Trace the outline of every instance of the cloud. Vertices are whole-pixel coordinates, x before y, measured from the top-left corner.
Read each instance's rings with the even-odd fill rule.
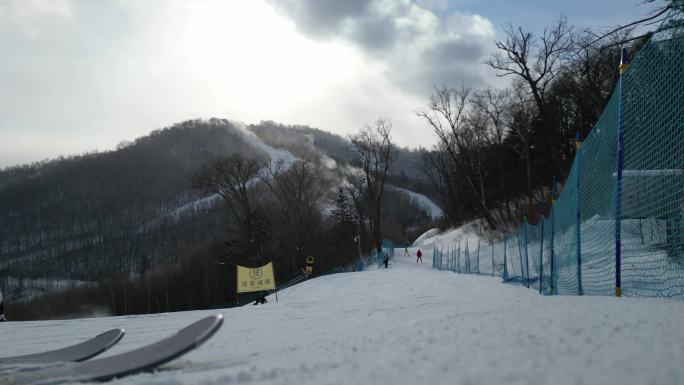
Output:
[[[72,18],[72,9],[70,0],[53,0],[49,1],[41,0],[6,0],[0,3],[0,22],[6,26],[12,26],[22,33],[27,35],[34,39],[39,37],[46,32],[52,22],[59,20],[67,20]]]
[[[0,0],[0,85],[0,167],[64,155],[112,149],[122,140],[132,140],[153,130],[187,119],[218,117],[247,122],[272,120],[288,124],[305,124],[344,135],[382,116],[393,120],[397,139],[403,145],[429,145],[433,140],[416,127],[420,122],[412,112],[425,101],[401,90],[389,77],[381,55],[369,57],[353,43],[332,38],[338,29],[367,11],[362,3],[340,2],[339,8],[328,8],[327,18],[335,28],[320,26],[319,33],[331,33],[324,39],[312,39],[301,34],[290,20],[264,1],[226,2],[222,0],[169,0],[164,2],[65,0]],[[368,47],[388,44],[387,37],[374,42],[368,40],[381,35],[377,31],[365,40]],[[323,9],[315,15],[326,15]]]
[[[476,85],[483,82],[479,61],[492,39],[491,23],[479,16],[451,11],[439,0],[376,0],[234,1],[212,0],[168,0],[161,2],[126,0],[0,0],[0,125],[0,167],[64,155],[114,148],[121,140],[131,140],[159,128],[187,119],[218,117],[248,122],[271,120],[287,124],[305,124],[345,136],[382,116],[393,121],[393,135],[398,145],[430,146],[435,140],[414,112],[425,105],[434,85]]]
[[[449,11],[446,3],[438,1],[382,0],[366,1],[310,0],[288,0],[284,1],[271,1],[275,8],[289,16],[302,32],[315,39],[344,39],[352,42],[361,48],[366,55],[384,62],[389,78],[406,90],[424,96],[429,94],[435,86],[464,84],[468,86],[483,86],[486,82],[487,70],[481,63],[490,53],[495,32],[491,22],[482,16],[454,11]],[[431,10],[439,11],[439,15]]]
[[[274,2],[273,5],[280,6],[298,21],[299,27],[309,34],[316,36],[325,35],[337,35],[340,30],[347,28],[347,23],[355,20],[367,14],[370,3],[365,0],[350,0],[346,1],[326,0],[317,1],[315,0],[306,0],[302,1],[292,0],[286,0],[282,2]]]

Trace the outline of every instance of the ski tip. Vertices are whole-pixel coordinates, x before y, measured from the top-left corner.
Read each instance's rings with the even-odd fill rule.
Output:
[[[118,328],[120,329],[113,329],[109,331],[102,334],[103,335],[109,334],[107,335],[111,336],[111,338],[110,342],[106,345],[105,350],[106,350],[110,348],[116,344],[124,337],[125,333],[125,329]]]
[[[116,339],[117,342],[122,338],[125,333],[125,329],[118,328],[116,329],[112,329],[99,334],[94,338],[103,338],[108,337],[106,338]]]
[[[79,362],[87,360],[100,354],[108,350],[119,342],[123,337],[125,333],[125,329],[112,329],[102,333],[96,336],[92,341],[99,341],[101,344],[99,349],[91,352],[91,354],[81,356],[72,360],[75,362]]]
[[[189,332],[195,333],[199,330],[205,331],[200,335],[196,337],[196,346],[199,346],[201,344],[214,334],[221,326],[223,322],[223,314],[216,314],[201,319],[193,323],[178,331],[179,334]]]
[[[196,347],[202,344],[216,333],[222,325],[223,321],[223,314],[217,314],[206,318],[207,322],[211,321],[211,326],[209,326],[205,333],[196,341]]]

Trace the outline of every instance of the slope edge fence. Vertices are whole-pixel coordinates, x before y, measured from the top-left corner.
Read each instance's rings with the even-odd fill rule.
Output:
[[[555,196],[555,180],[552,185],[552,205],[536,224],[524,221],[517,232],[503,235],[500,240],[490,244],[456,244],[446,249],[435,247],[433,262],[435,268],[470,274],[484,274],[502,277],[504,282],[518,283],[544,294],[640,296],[684,299],[684,20],[681,9],[673,12],[627,65],[625,48],[623,49],[620,80],[600,118],[584,141],[577,141],[578,147],[570,173],[559,195]],[[684,2],[676,2],[675,7],[684,8]]]

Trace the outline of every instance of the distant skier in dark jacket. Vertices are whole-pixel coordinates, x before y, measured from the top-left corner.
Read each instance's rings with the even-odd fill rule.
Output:
[[[253,305],[264,304],[268,301],[266,299],[263,295],[259,297],[258,297],[253,304]]]
[[[389,257],[387,253],[386,254],[385,252],[383,262],[386,269],[388,266]]]
[[[418,249],[416,256],[417,254],[417,258],[416,262],[417,264],[419,260],[422,264],[423,263],[422,258],[422,252],[419,250]]]
[[[4,314],[3,304],[4,305],[2,294],[0,291],[0,322],[2,322],[6,320]]]

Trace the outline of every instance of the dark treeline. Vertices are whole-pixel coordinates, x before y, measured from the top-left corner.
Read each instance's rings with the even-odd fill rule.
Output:
[[[30,278],[49,276],[57,279],[90,281],[136,269],[145,270],[149,260],[178,257],[177,247],[169,239],[177,239],[175,232],[187,234],[182,239],[196,237],[195,232],[202,233],[206,230],[198,227],[190,231],[179,229],[174,209],[198,198],[199,194],[191,189],[190,178],[199,166],[213,157],[228,151],[240,153],[244,147],[241,136],[212,122],[189,121],[165,130],[157,131],[132,143],[122,143],[116,151],[79,156],[5,170],[0,175],[0,258],[6,276]],[[209,219],[206,226],[214,226]]]
[[[187,121],[130,142],[121,143],[115,151],[71,157],[1,170],[0,179],[0,286],[8,298],[6,312],[11,319],[29,319],[71,317],[98,314],[130,314],[230,306],[235,297],[235,264],[254,266],[273,260],[280,283],[299,273],[309,255],[316,256],[315,274],[322,274],[355,261],[361,253],[373,253],[382,237],[405,243],[430,226],[431,218],[404,194],[389,189],[379,195],[366,187],[383,177],[398,186],[427,188],[427,182],[414,177],[420,174],[420,153],[402,150],[388,143],[392,156],[408,166],[398,176],[370,169],[365,174],[363,160],[352,142],[364,132],[371,133],[369,145],[375,144],[377,126],[369,126],[347,139],[306,127],[284,126],[269,122],[244,128],[225,120]],[[249,131],[282,153],[289,150],[293,159],[272,163],[265,147]]]
[[[537,36],[520,28],[507,27],[504,40],[496,43],[498,51],[485,63],[500,75],[511,80],[510,86],[504,88],[470,89],[462,86],[457,88],[437,87],[426,109],[418,113],[439,139],[435,150],[425,154],[425,170],[440,196],[448,224],[455,225],[474,218],[484,218],[491,229],[500,229],[519,222],[523,215],[535,223],[538,218],[537,201],[548,199],[553,177],[562,186],[574,158],[576,137],[584,138],[599,118],[613,91],[619,77],[620,42],[629,40],[631,31],[624,29],[595,44],[596,34],[591,31],[577,32],[562,18]],[[630,55],[634,54],[647,36],[629,42]]]

